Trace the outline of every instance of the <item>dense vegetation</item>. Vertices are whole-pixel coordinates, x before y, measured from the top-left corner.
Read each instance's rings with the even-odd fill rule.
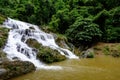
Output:
[[[99,41],[108,42],[120,42],[120,4],[119,0],[0,0],[0,14],[2,14],[6,16],[28,22],[40,25],[48,25],[50,26],[46,27],[47,29],[52,30],[52,31],[57,33],[62,34],[68,37],[68,40],[76,46],[78,47],[81,45],[90,47],[93,44]]]

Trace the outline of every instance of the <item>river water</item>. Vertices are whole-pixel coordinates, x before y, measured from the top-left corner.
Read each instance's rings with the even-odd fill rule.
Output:
[[[11,79],[12,80],[120,80],[120,58],[115,58],[108,56],[96,56],[95,58],[91,59],[81,59],[79,60],[75,59],[71,59],[61,62],[51,64],[49,64],[53,66],[54,65],[60,66],[64,69],[60,70],[49,70],[41,69],[31,73]]]

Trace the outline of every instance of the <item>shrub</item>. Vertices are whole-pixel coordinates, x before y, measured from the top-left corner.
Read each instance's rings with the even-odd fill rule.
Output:
[[[2,23],[5,21],[5,17],[4,16],[0,14],[0,24],[4,24]]]
[[[103,53],[106,55],[110,55],[110,50],[108,46],[105,46],[103,49]]]
[[[86,19],[80,18],[76,21],[75,22],[72,26],[71,24],[70,28],[66,31],[66,34],[69,40],[75,44],[77,46],[84,45],[85,46],[92,45],[94,43],[99,41],[102,35],[102,34],[101,30],[100,30],[98,25],[94,23],[91,23],[93,22],[89,19]]]
[[[119,15],[120,11],[120,7],[116,7],[118,8],[115,8],[109,11],[109,16],[106,20],[105,24],[104,28],[105,26],[104,30],[105,29],[104,33],[105,35],[103,37],[104,40],[102,41],[109,42],[120,42],[120,35],[119,37],[120,33],[120,27],[119,29],[120,25],[120,13]]]
[[[49,24],[52,29],[56,31],[54,32],[58,32],[63,34],[63,32],[64,34],[69,25],[70,20],[69,16],[68,12],[69,14],[69,9],[66,8],[62,10],[58,10],[56,14],[52,16],[52,19],[50,23]]]

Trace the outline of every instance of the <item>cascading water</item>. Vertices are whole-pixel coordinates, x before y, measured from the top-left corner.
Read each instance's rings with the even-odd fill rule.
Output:
[[[48,68],[48,66],[46,66],[36,58],[37,50],[28,46],[25,42],[29,39],[34,39],[38,41],[38,42],[44,46],[47,46],[53,49],[55,49],[59,51],[60,53],[60,54],[64,55],[68,58],[79,58],[76,56],[70,51],[66,49],[60,48],[55,42],[54,37],[50,34],[44,32],[38,28],[38,26],[27,23],[20,21],[15,20],[8,18],[4,23],[5,27],[10,28],[9,37],[8,35],[8,40],[4,49],[4,50],[7,54],[8,58],[12,60],[13,58],[17,58],[24,61],[29,61],[33,63],[36,67],[42,67],[46,68],[44,67]],[[50,65],[49,68],[51,68]]]

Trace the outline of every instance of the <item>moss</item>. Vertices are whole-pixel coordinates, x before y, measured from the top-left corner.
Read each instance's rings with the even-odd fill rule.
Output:
[[[67,37],[66,36],[61,34],[57,34],[56,42],[57,41],[58,41],[62,40],[67,41]]]
[[[3,45],[4,47],[5,42],[7,41],[8,33],[9,29],[1,27],[0,28],[0,49]]]
[[[38,50],[40,50],[38,54],[37,53],[37,58],[41,60],[46,63],[49,63],[62,61],[66,59],[67,58],[63,55],[62,55],[56,50],[51,49],[47,47],[42,47]]]
[[[66,57],[65,56],[60,54],[57,50],[50,49],[49,47],[44,47],[35,40],[34,39],[30,39],[25,42],[30,46],[30,47],[35,48],[40,51],[37,53],[37,58],[42,61],[46,63],[49,63],[62,61],[66,59]]]
[[[0,58],[5,57],[7,56],[5,54],[2,50],[2,48],[5,44],[7,40],[8,34],[9,29],[5,28],[4,28],[0,26]]]
[[[85,57],[88,58],[94,58],[94,54],[95,53],[91,52]]]
[[[5,74],[1,76],[0,74],[0,78],[4,80],[14,77],[24,74],[28,73],[35,70],[35,66],[30,62],[26,61],[11,61],[13,62],[9,61],[6,61],[1,64],[1,65],[3,69],[7,70],[6,74]]]
[[[26,44],[29,44],[27,45],[33,48],[40,49],[38,48],[42,45],[40,44],[34,39],[28,39],[26,42]]]
[[[5,21],[6,17],[0,14],[0,24],[1,24]]]
[[[71,50],[72,50],[73,46],[71,49],[71,46],[72,44],[68,42],[68,40],[66,36],[61,34],[56,34],[55,40],[58,46],[63,47],[61,48],[65,48]]]
[[[103,49],[103,53],[106,55],[110,55],[110,50],[108,46],[105,46]]]
[[[1,48],[0,51],[0,58],[2,58],[6,57],[6,55],[2,50]]]
[[[80,56],[82,58],[94,58],[94,56],[95,54],[93,49],[87,49],[87,50],[82,52]]]

